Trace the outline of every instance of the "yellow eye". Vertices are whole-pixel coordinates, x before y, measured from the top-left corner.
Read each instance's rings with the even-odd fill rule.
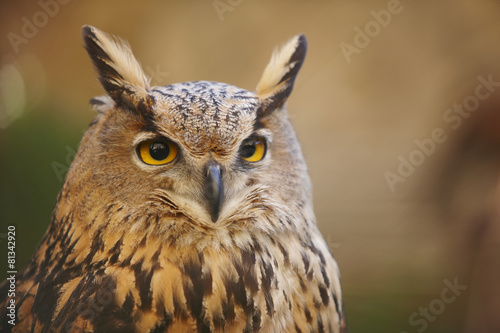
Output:
[[[177,148],[175,144],[171,142],[166,141],[162,141],[148,140],[140,144],[138,150],[140,157],[144,163],[151,165],[163,165],[168,163],[174,160],[177,155]]]
[[[250,162],[257,162],[263,159],[266,153],[266,144],[264,140],[260,138],[249,138],[243,142],[240,148],[240,157],[244,160]]]

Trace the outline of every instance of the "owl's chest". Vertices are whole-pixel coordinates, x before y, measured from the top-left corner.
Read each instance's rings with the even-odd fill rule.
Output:
[[[327,263],[322,264],[318,256],[308,257],[304,265],[304,257],[287,245],[271,242],[245,247],[235,247],[230,250],[209,248],[202,251],[166,251],[157,255],[152,262],[140,261],[133,263],[129,278],[117,280],[116,291],[117,304],[125,304],[133,299],[137,313],[133,318],[138,318],[137,325],[140,329],[146,331],[153,328],[160,322],[168,322],[172,332],[181,331],[186,327],[206,327],[213,331],[239,331],[259,329],[261,331],[288,331],[303,316],[306,308],[308,318],[318,316],[323,312],[333,312],[333,301],[330,305],[322,299],[321,290],[328,293],[329,286],[325,286],[324,280],[331,267],[326,267]]]
[[[280,261],[284,265],[282,258],[272,256],[275,252],[272,248],[262,252],[251,249],[245,250],[234,248],[231,252],[212,249],[201,252],[171,254],[163,258],[159,258],[159,263],[153,270],[150,281],[146,281],[147,274],[137,274],[146,280],[136,279],[133,287],[141,294],[136,285],[150,285],[150,289],[143,287],[143,299],[146,292],[151,298],[151,306],[153,311],[161,309],[174,319],[172,325],[205,325],[215,330],[220,329],[239,331],[249,328],[274,327],[273,321],[279,322],[292,319],[289,312],[293,289],[286,280],[292,274],[291,267],[280,266]]]
[[[39,289],[57,288],[58,302],[52,315],[54,328],[72,327],[97,331],[106,331],[109,325],[116,327],[127,327],[136,331],[146,332],[154,330],[161,332],[199,331],[202,327],[209,331],[267,331],[271,332],[288,331],[301,322],[308,326],[310,321],[322,317],[324,322],[335,312],[334,303],[329,295],[334,295],[332,268],[324,258],[304,249],[296,241],[290,240],[286,243],[260,241],[247,246],[221,249],[208,247],[202,250],[149,245],[140,250],[130,251],[124,246],[117,260],[106,260],[96,255],[93,262],[83,270],[82,276],[73,277],[67,281],[44,281]],[[32,311],[43,312],[45,301],[40,298],[48,292],[39,292]],[[75,269],[68,266],[68,272]]]

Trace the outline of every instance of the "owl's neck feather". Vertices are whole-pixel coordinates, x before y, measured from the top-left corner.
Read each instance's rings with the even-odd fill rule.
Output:
[[[279,201],[263,186],[256,186],[247,192],[229,202],[218,223],[197,220],[186,208],[176,204],[166,192],[155,192],[139,207],[127,207],[124,203],[115,202],[94,204],[88,207],[80,201],[78,205],[74,205],[75,199],[65,193],[59,196],[51,225],[43,242],[51,246],[55,243],[64,248],[69,262],[74,258],[76,262],[82,261],[93,253],[107,252],[110,256],[120,248],[120,242],[134,247],[143,244],[147,240],[154,239],[163,247],[171,247],[179,249],[202,251],[207,248],[217,250],[248,249],[256,237],[275,237],[290,234],[303,238],[312,230],[316,230],[313,214],[309,202],[300,202],[291,206]],[[54,237],[54,229],[58,235]]]

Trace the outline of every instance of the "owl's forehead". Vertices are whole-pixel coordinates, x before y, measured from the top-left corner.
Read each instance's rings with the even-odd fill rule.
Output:
[[[169,133],[185,143],[193,152],[202,153],[207,150],[218,150],[222,153],[231,149],[240,141],[252,132],[254,124],[259,101],[255,93],[227,84],[215,82],[198,81],[181,83],[160,87],[155,87],[151,92],[155,98],[154,114],[155,122],[157,127]]]
[[[155,96],[155,101],[168,106],[174,106],[176,112],[179,112],[186,116],[202,114],[211,115],[211,111],[221,115],[228,115],[232,117],[237,117],[244,116],[249,113],[255,113],[258,99],[255,93],[224,83],[204,81],[178,83],[160,87],[155,87],[152,91]],[[169,111],[158,109],[157,112]]]

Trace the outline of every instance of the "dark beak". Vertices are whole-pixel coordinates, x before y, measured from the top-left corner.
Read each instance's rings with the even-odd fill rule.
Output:
[[[210,214],[211,218],[214,223],[218,220],[222,204],[223,196],[224,196],[223,189],[223,183],[222,183],[220,166],[217,164],[209,164],[207,168],[206,178],[205,183],[205,196],[207,200]]]

